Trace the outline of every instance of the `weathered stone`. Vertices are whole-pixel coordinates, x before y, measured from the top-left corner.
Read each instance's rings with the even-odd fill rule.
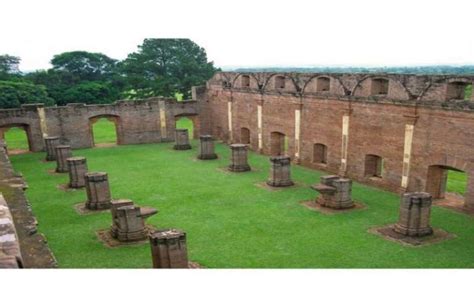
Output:
[[[87,165],[87,161],[85,157],[72,157],[67,159],[68,168],[69,174],[69,187],[74,188],[81,188],[85,186],[85,174],[87,173],[88,169]]]
[[[283,156],[276,156],[270,158],[271,165],[270,170],[270,175],[267,184],[271,186],[278,187],[285,187],[295,185],[291,179],[291,162],[289,157]]]
[[[86,191],[87,195],[86,208],[90,210],[99,210],[106,209],[110,208],[111,204],[111,196],[107,173],[103,172],[94,172],[90,173],[85,173],[85,181]]]
[[[413,193],[404,193],[401,198],[400,205],[400,210],[399,221],[394,227],[395,232],[408,236],[424,236],[432,234],[433,231],[430,225],[430,217],[432,198],[429,193],[421,192],[415,192]]]
[[[186,233],[180,230],[174,229],[167,229],[154,232],[150,235],[150,241],[153,263],[153,268],[188,268],[188,262],[186,240]]]
[[[354,207],[354,204],[352,200],[352,180],[333,175],[326,176],[321,176],[320,180],[320,184],[314,185],[311,188],[321,193],[316,200],[321,206],[328,207],[334,209],[346,209]]]
[[[71,157],[72,157],[72,155],[71,146],[67,145],[59,145],[55,147],[57,165],[56,170],[56,172],[60,173],[64,173],[68,172],[68,168],[67,159]]]
[[[211,135],[202,135],[201,137],[200,135],[200,140],[198,152],[198,159],[205,160],[217,159],[217,154],[215,153],[214,142],[214,141]]]
[[[0,268],[17,268],[22,266],[22,258],[20,250],[20,246],[15,227],[13,219],[9,208],[2,194],[0,192]]]
[[[112,201],[111,206],[112,221],[111,232],[111,236],[122,242],[130,242],[144,240],[147,236],[147,230],[145,226],[145,220],[159,211],[155,209],[147,207],[138,207],[130,200],[122,199]]]
[[[176,129],[175,132],[175,144],[173,148],[176,150],[187,150],[191,149],[191,145],[189,143],[189,139],[188,130],[186,129]]]
[[[44,137],[45,146],[46,152],[46,160],[49,161],[55,161],[56,159],[56,152],[55,148],[60,145],[60,141],[59,137],[55,136],[51,136],[53,137]]]
[[[241,172],[250,171],[251,169],[248,163],[248,160],[247,145],[243,144],[232,144],[230,145],[231,153],[231,163],[228,168],[230,171],[235,172]]]

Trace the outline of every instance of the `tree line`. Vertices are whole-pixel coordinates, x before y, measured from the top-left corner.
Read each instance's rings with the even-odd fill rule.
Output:
[[[211,61],[208,61],[205,49],[199,46],[189,39],[145,39],[142,44],[138,46],[138,51],[129,54],[126,59],[120,61],[113,59],[102,53],[96,53],[84,51],[75,51],[65,52],[54,56],[51,61],[52,68],[27,73],[23,73],[18,69],[21,58],[10,55],[0,55],[0,108],[15,108],[27,103],[43,103],[48,106],[72,103],[101,104],[110,103],[119,99],[137,99],[155,96],[191,98],[191,86],[204,84],[218,70]]]

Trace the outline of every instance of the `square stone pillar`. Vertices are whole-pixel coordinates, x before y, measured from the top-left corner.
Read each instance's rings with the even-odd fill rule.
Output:
[[[116,239],[122,242],[129,242],[138,241],[146,239],[147,235],[145,228],[144,218],[143,220],[140,213],[140,208],[133,205],[124,205],[126,206],[121,206],[115,209],[115,215],[116,217],[114,221],[116,227],[115,231]]]
[[[55,161],[56,159],[56,152],[55,150],[56,146],[60,145],[60,141],[59,137],[55,136],[51,136],[53,137],[44,137],[45,147],[47,155],[46,156],[46,160],[49,161]]]
[[[247,145],[243,144],[232,144],[230,145],[231,153],[231,163],[228,168],[230,171],[235,172],[241,172],[250,171],[251,169],[248,163],[248,160]]]
[[[156,208],[142,207],[138,207],[134,205],[133,201],[126,199],[120,199],[118,200],[113,200],[110,207],[112,218],[112,223],[110,231],[112,237],[122,242],[127,242],[138,241],[146,239],[148,231],[145,226],[145,222],[147,218],[159,212]]]
[[[430,225],[430,216],[432,200],[432,196],[428,193],[424,192],[416,192],[412,193],[406,193],[402,195],[400,205],[400,214],[398,223],[394,226],[393,230],[398,233],[408,236],[416,237],[429,235],[433,233],[433,231]]]
[[[69,172],[69,187],[74,188],[80,188],[85,187],[85,174],[87,173],[88,169],[87,165],[87,161],[85,157],[72,157],[67,159],[68,168]]]
[[[354,207],[354,204],[352,200],[352,182],[350,179],[344,178],[334,175],[330,175],[326,176],[321,176],[320,183],[311,187],[320,193],[319,197],[315,201],[322,206],[327,207],[334,209],[346,209]]]
[[[270,175],[267,184],[274,187],[285,187],[295,185],[291,179],[291,162],[289,157],[283,156],[276,156],[270,158],[271,165],[270,170]]]
[[[167,229],[154,232],[150,235],[150,241],[153,264],[153,268],[188,268],[188,262],[186,240],[186,233],[180,230],[174,229]]]
[[[191,149],[191,146],[189,142],[188,130],[186,129],[176,129],[175,132],[175,144],[173,148],[176,150],[187,150]]]
[[[87,200],[85,205],[87,209],[92,210],[97,210],[106,209],[110,208],[111,204],[111,196],[107,173],[103,172],[95,172],[91,173],[85,173],[85,183],[87,196]]]
[[[198,159],[205,160],[217,159],[217,155],[215,152],[214,143],[213,139],[211,135],[202,135],[201,137],[200,135],[200,140],[198,152]]]
[[[55,147],[57,165],[56,170],[56,172],[60,173],[64,173],[68,172],[68,168],[67,159],[71,157],[72,157],[72,155],[71,146],[67,145],[59,145]]]

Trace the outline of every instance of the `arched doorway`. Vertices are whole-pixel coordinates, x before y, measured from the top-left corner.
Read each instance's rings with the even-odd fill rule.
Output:
[[[449,196],[453,197],[456,196],[459,198],[463,197],[466,192],[468,178],[466,173],[462,170],[457,169],[449,166],[441,165],[433,165],[428,167],[428,175],[426,185],[426,192],[430,193],[434,199],[443,199]]]
[[[249,144],[251,143],[250,134],[250,130],[248,128],[242,127],[240,133],[240,142],[243,144]]]
[[[16,125],[11,125],[0,127],[0,137],[4,140],[7,145],[8,153],[11,154],[18,154],[27,152],[31,151],[30,129],[29,125],[23,124]]]
[[[185,115],[181,116],[177,116],[175,119],[175,128],[178,129],[188,129],[188,134],[190,139],[195,139],[199,138],[199,118],[195,115]]]
[[[92,147],[104,147],[116,145],[121,143],[121,137],[120,128],[121,124],[119,116],[111,115],[99,115],[89,119],[89,125],[90,127]]]
[[[288,150],[288,138],[283,133],[279,132],[271,132],[270,139],[270,147],[271,145],[270,151],[271,149],[270,155],[275,156],[286,155]]]

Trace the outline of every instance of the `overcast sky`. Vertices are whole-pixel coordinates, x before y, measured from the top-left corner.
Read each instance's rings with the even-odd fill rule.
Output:
[[[144,38],[173,37],[188,37],[205,48],[209,57],[218,67],[339,65],[366,66],[446,64],[474,64],[474,51],[473,0],[426,1],[418,0],[358,0],[346,1],[328,0],[324,1],[276,0],[267,1],[251,0],[215,1],[146,0],[110,1],[96,0],[64,1],[44,0],[4,0],[0,6],[0,53],[20,56],[22,60],[20,69],[24,71],[48,68],[51,56],[65,51],[82,50],[104,53],[113,58],[122,59],[135,50]]]

